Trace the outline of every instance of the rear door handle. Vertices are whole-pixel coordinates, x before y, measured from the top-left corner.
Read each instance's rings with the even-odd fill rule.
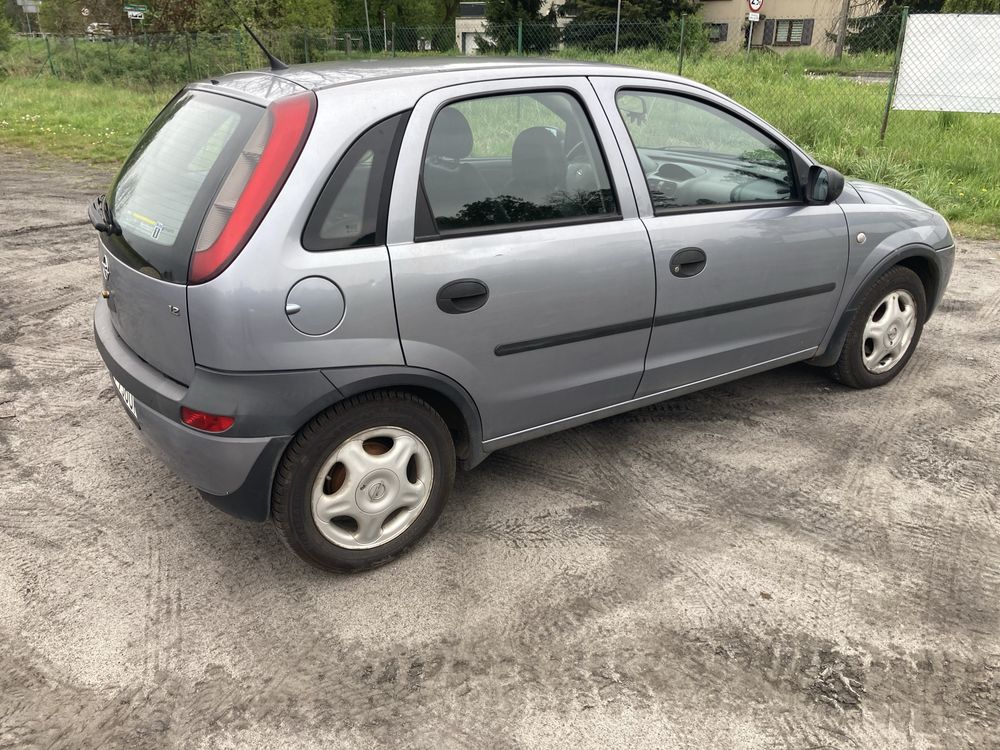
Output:
[[[489,298],[489,290],[485,283],[477,279],[461,279],[447,283],[438,291],[436,300],[439,309],[448,314],[456,314],[472,312],[484,306]]]
[[[705,268],[707,261],[707,257],[705,253],[702,249],[695,247],[686,247],[676,252],[671,258],[669,263],[671,273],[675,276],[683,278],[691,277],[697,275]]]

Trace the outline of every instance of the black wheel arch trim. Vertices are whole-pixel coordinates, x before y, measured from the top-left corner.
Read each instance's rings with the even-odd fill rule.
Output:
[[[271,513],[271,494],[277,466],[292,438],[290,435],[272,438],[256,461],[240,487],[230,494],[222,496],[208,493],[202,490],[198,490],[203,499],[220,510],[239,519],[258,523],[267,521]]]
[[[449,377],[433,370],[407,366],[362,366],[323,369],[322,373],[345,399],[368,391],[392,388],[425,390],[433,392],[450,402],[458,411],[466,427],[468,442],[460,454],[458,445],[455,450],[462,468],[470,469],[482,462],[486,455],[483,449],[481,416],[474,400],[465,388]]]
[[[859,307],[863,296],[874,282],[890,269],[906,259],[920,257],[930,262],[939,284],[942,272],[941,263],[936,251],[928,245],[914,243],[906,245],[887,255],[873,267],[857,287],[839,319],[828,344],[823,353],[808,362],[816,366],[829,367],[836,363],[840,356],[852,320]],[[928,298],[926,319],[929,319],[934,310],[936,300]]]

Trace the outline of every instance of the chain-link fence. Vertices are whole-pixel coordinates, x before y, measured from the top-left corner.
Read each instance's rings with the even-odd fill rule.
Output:
[[[553,56],[614,62],[685,75],[707,83],[763,115],[808,148],[821,146],[842,156],[841,163],[852,162],[846,142],[874,142],[884,137],[908,9],[893,6],[865,14],[853,4],[851,15],[807,18],[764,16],[752,23],[742,11],[705,4],[699,14],[639,22],[557,17],[534,23],[492,24],[481,18],[459,17],[454,24],[443,26],[379,26],[325,30],[298,28],[264,31],[259,34],[273,53],[290,64],[376,57],[380,58],[425,55],[504,55]],[[69,80],[155,84],[176,84],[265,65],[264,56],[244,30],[115,36],[98,33],[85,37],[21,36],[6,53],[0,53],[0,66],[8,75],[53,77]],[[852,131],[850,139],[838,139],[838,128]]]
[[[296,28],[260,32],[265,43],[280,58],[290,63],[305,63],[359,57],[417,55],[553,55],[586,57],[655,50],[672,55],[678,69],[683,65],[682,55],[690,61],[708,55],[810,53],[816,67],[828,66],[835,57],[838,67],[856,57],[872,68],[890,70],[899,31],[899,11],[849,19],[845,28],[840,18],[766,18],[753,25],[740,17],[723,20],[693,16],[679,16],[653,21],[591,21],[579,18],[555,18],[551,22],[492,24],[482,19],[459,18],[453,26],[380,26],[324,30]],[[229,31],[113,36],[108,32],[75,37],[40,35],[18,37],[9,51],[0,56],[0,65],[11,75],[50,75],[69,80],[179,82],[265,65],[263,56],[243,29]]]

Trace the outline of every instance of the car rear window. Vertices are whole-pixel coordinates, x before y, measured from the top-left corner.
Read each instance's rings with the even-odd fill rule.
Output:
[[[126,263],[152,277],[184,284],[197,232],[218,189],[265,110],[260,106],[221,95],[198,91],[185,91],[178,95],[157,117],[145,132],[122,169],[112,189],[110,201],[115,218],[123,233],[111,243],[111,251]]]

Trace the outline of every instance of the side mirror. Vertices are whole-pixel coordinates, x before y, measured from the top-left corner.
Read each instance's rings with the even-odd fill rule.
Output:
[[[814,165],[809,168],[806,190],[806,202],[812,204],[829,204],[838,198],[843,192],[845,181],[843,175],[832,168],[818,165]]]

